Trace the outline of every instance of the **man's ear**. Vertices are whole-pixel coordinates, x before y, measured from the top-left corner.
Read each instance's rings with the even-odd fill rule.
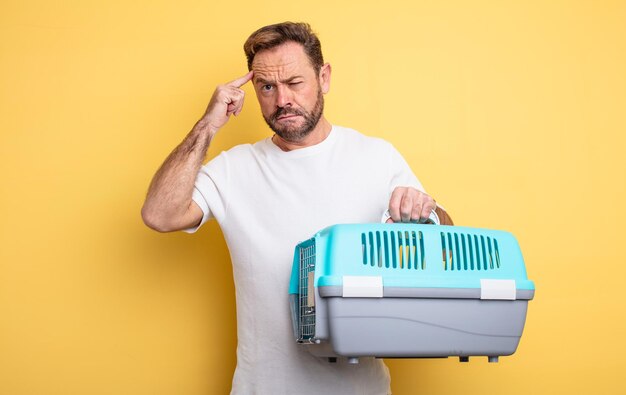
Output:
[[[331,66],[329,63],[325,63],[321,68],[320,70],[319,77],[320,84],[323,95],[324,94],[328,93],[330,88],[331,72]]]

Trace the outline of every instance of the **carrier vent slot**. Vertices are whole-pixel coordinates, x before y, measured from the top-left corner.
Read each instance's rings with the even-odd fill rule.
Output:
[[[496,267],[499,268],[500,268],[500,258],[499,253],[497,240],[494,239],[494,250],[496,261]]]
[[[425,264],[424,245],[423,235],[421,231],[396,231],[394,232],[384,231],[361,233],[362,263],[363,265],[389,269],[424,269]]]
[[[442,262],[444,270],[449,271],[453,271],[494,270],[500,268],[501,264],[497,240],[488,236],[480,235],[474,235],[452,232],[440,232],[442,252]]]
[[[315,318],[314,288],[310,279],[314,275],[315,263],[315,244],[313,240],[310,244],[299,248],[299,282],[298,319],[299,340],[311,340],[315,335]]]

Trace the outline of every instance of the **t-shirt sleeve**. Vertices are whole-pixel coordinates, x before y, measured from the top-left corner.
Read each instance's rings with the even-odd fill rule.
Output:
[[[408,164],[399,152],[390,144],[390,168],[390,186],[389,193],[391,194],[395,188],[400,186],[404,187],[411,186],[423,192],[426,192],[420,181],[415,175]]]
[[[210,219],[215,218],[220,222],[225,217],[226,209],[228,182],[228,164],[226,152],[223,152],[201,168],[196,178],[192,195],[192,199],[201,209],[203,214],[202,220],[197,226],[183,230],[185,233],[194,233],[206,222]]]

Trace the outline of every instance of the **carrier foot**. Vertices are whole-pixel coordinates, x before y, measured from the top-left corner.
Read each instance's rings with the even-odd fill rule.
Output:
[[[459,359],[460,362],[469,362],[469,357],[467,356],[460,356]]]
[[[489,356],[488,358],[488,362],[491,363],[497,363],[499,359],[499,357],[497,356]]]
[[[335,357],[329,357],[328,360],[329,363],[335,363],[337,362],[337,358]]]
[[[347,360],[348,364],[352,364],[354,365],[359,363],[359,358],[351,357],[353,358],[348,358]]]

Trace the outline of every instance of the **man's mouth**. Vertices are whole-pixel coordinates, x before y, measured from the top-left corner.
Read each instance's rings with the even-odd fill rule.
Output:
[[[294,118],[300,115],[296,114],[286,114],[281,116],[280,116],[276,119],[279,120],[284,120]]]
[[[282,108],[278,110],[277,110],[275,114],[273,114],[272,119],[275,121],[281,121],[285,120],[294,119],[299,116],[305,116],[302,112],[297,109],[290,109]]]

